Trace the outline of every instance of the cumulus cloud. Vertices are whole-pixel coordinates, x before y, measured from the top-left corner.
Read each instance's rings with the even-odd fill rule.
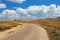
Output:
[[[6,10],[1,13],[3,14],[0,14],[1,15],[3,16],[0,16],[1,17],[5,16],[6,17],[5,15],[7,14],[8,16],[8,18],[13,18],[11,19],[15,18],[15,19],[19,18],[17,19],[21,18],[25,18],[30,19],[28,18],[35,19],[41,18],[54,17],[60,17],[60,6],[56,6],[55,4],[52,4],[48,6],[45,5],[37,6],[36,5],[30,6],[29,7],[25,9],[21,8],[17,8],[16,10]]]
[[[31,6],[26,9],[25,10],[29,13],[34,14],[43,13],[47,13],[48,11],[48,7],[44,5],[38,6],[32,5],[34,6]]]
[[[3,19],[8,20],[19,19],[20,17],[20,15],[14,10],[5,10],[1,13],[3,14],[0,14],[0,18],[5,18]]]
[[[20,3],[20,4],[24,2],[25,1],[27,0],[6,0],[8,1],[16,3]]]
[[[40,8],[39,10],[39,6],[32,6],[28,7],[27,9],[25,9],[28,13],[32,13],[35,14],[38,12],[39,12]]]
[[[18,13],[27,14],[27,11],[25,9],[21,8],[17,8],[17,10],[16,10]]]
[[[32,16],[33,19],[37,19],[37,17],[36,16]]]
[[[0,3],[0,8],[6,8],[6,5],[4,3]]]
[[[26,18],[31,18],[33,16],[29,14],[28,15],[27,13]]]
[[[20,9],[20,12],[26,14],[30,14],[34,15],[37,14],[41,16],[42,16],[43,13],[45,15],[46,13],[46,17],[51,16],[49,17],[53,16],[57,17],[55,16],[60,16],[60,6],[56,6],[55,4],[52,4],[48,6],[44,5],[38,6],[32,5],[34,6],[29,6],[28,8],[24,9]]]
[[[23,17],[26,19],[37,19],[37,17],[35,16],[30,15],[32,14],[27,14],[27,15]]]

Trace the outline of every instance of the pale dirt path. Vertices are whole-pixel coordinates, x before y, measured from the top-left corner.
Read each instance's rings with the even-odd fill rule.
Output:
[[[10,29],[4,31],[0,31],[0,40],[13,33],[17,31],[18,29],[19,31],[21,27],[22,30],[22,26],[20,25],[16,26],[18,27],[13,27]]]
[[[18,31],[5,38],[2,39],[5,40],[49,40],[48,35],[45,29],[37,25],[33,24],[26,23],[22,25],[24,26],[23,27],[22,30],[18,30]]]

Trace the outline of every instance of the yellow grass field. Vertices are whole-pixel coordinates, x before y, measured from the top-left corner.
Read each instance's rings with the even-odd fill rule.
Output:
[[[59,34],[60,30],[60,18],[47,18],[45,19],[33,20],[14,20],[4,21],[0,21],[0,31],[3,31],[9,29],[13,27],[17,27],[16,26],[20,24],[18,23],[33,23],[39,25],[43,27],[47,30],[48,34],[49,34],[50,40],[60,40],[60,32]]]
[[[44,26],[53,27],[60,28],[60,19],[58,18],[52,19],[54,18],[47,18],[47,19],[35,20],[18,20],[6,21],[0,21],[0,30],[5,29],[10,29],[11,27],[15,27],[20,23],[32,23]]]

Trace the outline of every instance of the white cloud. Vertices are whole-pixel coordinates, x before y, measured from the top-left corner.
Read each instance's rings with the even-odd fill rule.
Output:
[[[32,17],[32,15],[28,14],[22,18],[26,18],[25,19],[27,18],[28,19]]]
[[[37,19],[37,17],[36,16],[32,16],[33,19]]]
[[[60,7],[56,7],[56,5],[55,4],[51,4],[50,6],[43,5],[39,6],[34,6],[36,5],[30,6],[26,9],[25,8],[26,12],[33,14],[43,13],[47,13],[51,12],[55,13],[60,10]]]
[[[48,11],[49,7],[44,5],[38,6],[32,5],[34,6],[30,6],[26,9],[24,10],[28,13],[33,14],[45,13],[47,13],[49,10]]]
[[[32,5],[34,6],[29,6],[29,7],[25,9],[21,8],[17,8],[15,12],[15,10],[6,10],[2,12],[3,15],[5,13],[6,16],[6,11],[8,12],[7,15],[9,14],[11,16],[7,16],[10,18],[14,18],[14,16],[19,19],[21,17],[22,18],[25,17],[23,18],[28,18],[29,20],[29,18],[33,19],[37,19],[37,17],[40,18],[38,17],[43,18],[43,17],[46,18],[48,17],[48,13],[50,17],[56,17],[60,16],[60,6],[56,6],[55,4],[52,4],[48,6],[44,5],[38,6]],[[17,15],[17,16],[16,17],[16,15]],[[24,17],[22,17],[22,16],[23,16]]]
[[[55,4],[52,4],[48,6],[44,5],[38,6],[32,5],[34,6],[29,6],[29,7],[25,9],[21,8],[17,8],[17,11],[20,13],[27,15],[25,18],[36,18],[31,16],[33,15],[36,16],[37,14],[41,16],[42,16],[43,19],[42,13],[43,14],[47,16],[44,18],[48,17],[48,13],[50,17],[53,16],[60,16],[60,6],[56,6]],[[29,14],[31,15],[28,15]]]
[[[30,6],[26,9],[25,9],[28,13],[37,14],[35,13],[39,12],[40,9],[39,6]]]
[[[6,5],[4,3],[0,3],[0,8],[6,8]]]
[[[18,13],[27,14],[27,10],[26,12],[25,9],[21,8],[17,8],[17,10],[16,10]]]
[[[56,6],[55,4],[51,4],[50,6],[43,5],[39,6],[30,6],[26,9],[26,13],[27,12],[31,14],[40,14],[38,13],[43,14],[41,13],[47,14],[45,15],[51,14],[50,17],[51,15],[56,16],[57,15],[58,17],[60,15],[60,6]],[[58,14],[59,14],[59,15],[58,15]]]
[[[33,16],[29,14],[28,15],[27,13],[26,18],[31,18]]]
[[[8,1],[16,3],[20,3],[20,4],[24,2],[25,1],[27,0],[6,0]]]
[[[20,15],[14,10],[5,10],[1,13],[3,14],[0,14],[0,18],[5,18],[6,20],[11,19],[9,20],[18,19],[20,18]]]

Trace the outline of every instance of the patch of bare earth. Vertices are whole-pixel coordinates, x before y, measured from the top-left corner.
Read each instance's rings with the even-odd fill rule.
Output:
[[[16,32],[18,30],[23,26],[19,25],[17,27],[13,27],[10,29],[4,31],[0,31],[0,39],[2,39],[7,36],[11,34],[12,33]]]

